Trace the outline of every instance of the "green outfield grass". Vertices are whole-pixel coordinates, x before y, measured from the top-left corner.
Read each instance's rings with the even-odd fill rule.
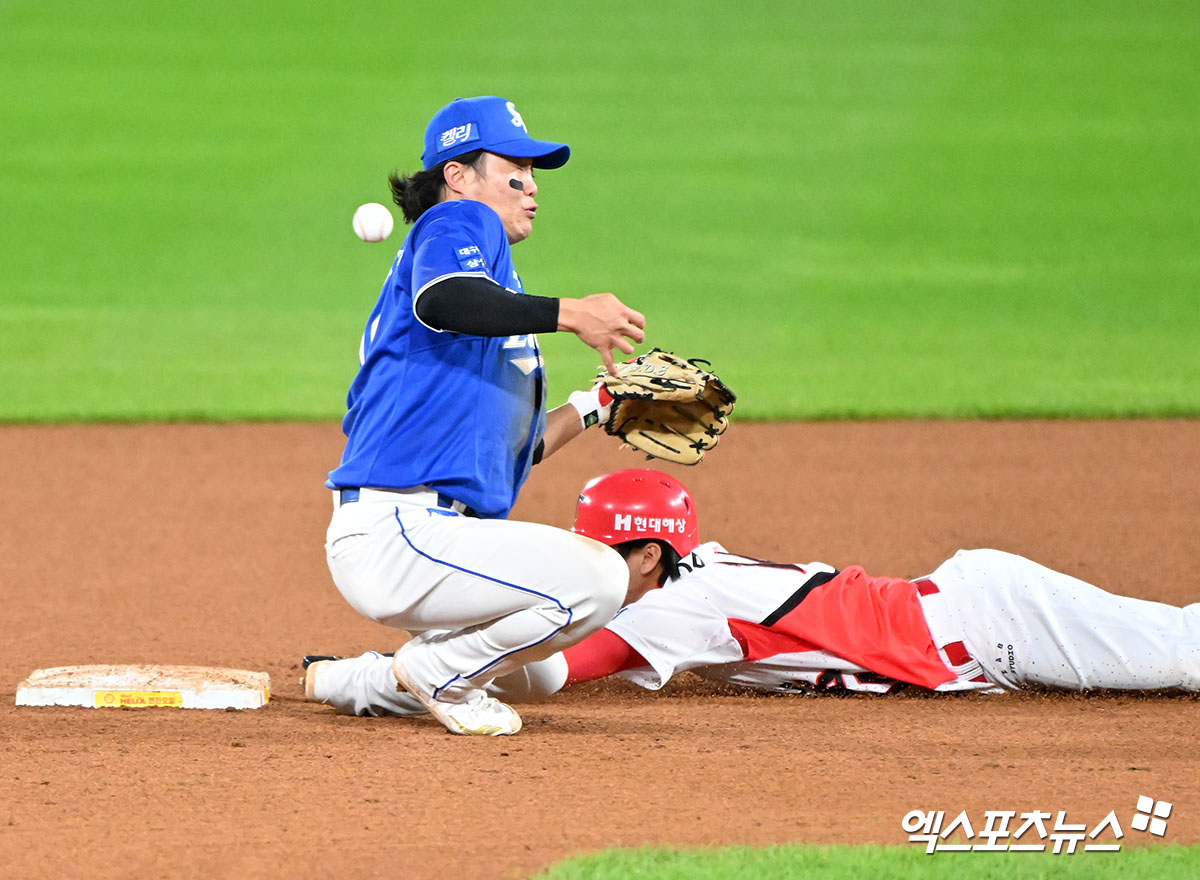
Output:
[[[536,875],[535,880],[631,880],[635,878],[662,880],[795,880],[802,877],[829,880],[1043,880],[1187,880],[1200,872],[1200,850],[1193,847],[1134,848],[1114,853],[1077,853],[1071,854],[987,852],[925,854],[923,847],[851,847],[781,846],[762,849],[735,847],[706,850],[640,849],[608,852],[567,861]]]
[[[338,418],[356,364],[357,338],[404,228],[384,245],[361,244],[349,229],[357,203],[387,200],[386,173],[416,169],[420,135],[431,112],[455,95],[501,93],[518,101],[534,135],[570,141],[575,153],[567,168],[543,174],[535,236],[514,251],[529,292],[565,296],[611,289],[649,316],[649,343],[710,359],[741,395],[741,418],[1200,415],[1200,64],[1200,7],[1193,3],[894,2],[658,2],[482,4],[447,25],[396,2],[98,3],[17,0],[0,6],[0,224],[5,262],[0,292],[0,420]],[[587,380],[598,359],[576,339],[546,338],[553,403]]]

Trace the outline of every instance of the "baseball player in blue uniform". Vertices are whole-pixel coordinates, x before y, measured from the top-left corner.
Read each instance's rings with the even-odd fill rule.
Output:
[[[423,171],[390,178],[394,198],[411,227],[365,326],[343,426],[347,440],[340,464],[328,476],[335,504],[325,543],[329,568],[338,590],[357,611],[376,621],[419,634],[394,655],[388,687],[402,687],[452,732],[469,735],[515,734],[522,724],[518,713],[483,690],[489,681],[574,644],[609,621],[624,599],[627,573],[619,554],[598,541],[547,526],[505,520],[532,466],[605,415],[598,384],[547,414],[545,369],[536,333],[567,330],[595,349],[611,372],[614,348],[628,354],[644,337],[644,317],[607,292],[574,299],[525,295],[509,247],[529,236],[537,209],[535,170],[559,168],[570,158],[568,145],[533,139],[512,102],[496,96],[454,100],[435,114],[424,133]]]

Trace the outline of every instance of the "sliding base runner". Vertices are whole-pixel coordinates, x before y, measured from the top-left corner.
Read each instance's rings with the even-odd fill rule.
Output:
[[[146,665],[85,665],[57,667],[36,670],[17,687],[16,706],[73,706],[95,708],[253,709],[265,706],[270,698],[269,677],[266,672],[194,666]]]

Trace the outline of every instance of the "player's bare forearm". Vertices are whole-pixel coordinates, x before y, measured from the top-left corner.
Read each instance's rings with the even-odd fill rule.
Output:
[[[602,383],[595,382],[589,389],[573,392],[569,397],[567,403],[548,413],[546,430],[543,437],[541,455],[535,460],[540,461],[560,448],[592,425],[604,423],[609,417],[609,405],[613,401]]]
[[[558,330],[574,333],[585,343],[598,351],[608,372],[615,375],[614,348],[630,355],[634,350],[633,344],[645,341],[645,318],[641,313],[626,306],[612,293],[597,293],[578,299],[564,297],[559,300]]]
[[[580,435],[584,429],[579,414],[575,408],[569,404],[564,404],[552,410],[547,415],[545,432],[543,437],[544,445],[542,460],[547,458],[571,440]]]

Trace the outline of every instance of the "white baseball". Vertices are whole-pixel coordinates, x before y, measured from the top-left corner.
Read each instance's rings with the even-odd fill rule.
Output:
[[[391,233],[394,226],[394,220],[388,209],[382,204],[372,202],[360,205],[353,216],[353,229],[357,236],[364,241],[371,242],[384,241]]]

